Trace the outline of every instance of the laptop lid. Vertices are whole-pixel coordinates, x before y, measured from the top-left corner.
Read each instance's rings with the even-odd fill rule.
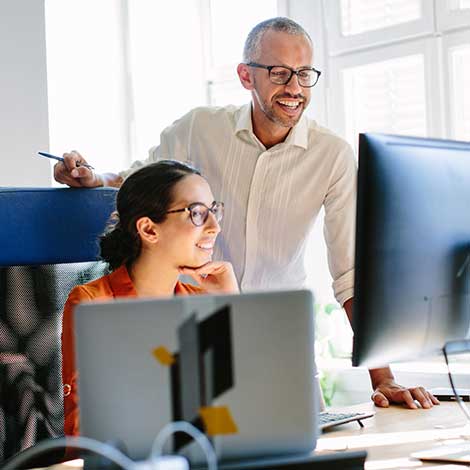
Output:
[[[221,296],[192,296],[158,300],[126,299],[112,302],[86,303],[78,306],[75,315],[76,350],[79,375],[78,384],[82,435],[102,441],[118,440],[124,443],[131,459],[144,459],[148,456],[154,439],[161,428],[171,421],[186,420],[208,434],[219,459],[225,460],[313,451],[316,443],[318,396],[314,396],[314,358],[313,297],[310,291],[290,291]],[[195,462],[204,458],[193,442],[178,434],[173,440],[173,450],[187,455]]]

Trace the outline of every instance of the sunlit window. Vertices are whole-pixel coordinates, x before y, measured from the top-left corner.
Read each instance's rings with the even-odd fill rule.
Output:
[[[343,35],[348,36],[389,27],[419,19],[421,15],[421,0],[341,0],[341,30]]]
[[[448,4],[450,9],[453,10],[466,9],[470,9],[470,0],[448,0]]]
[[[453,132],[456,139],[463,140],[470,140],[470,44],[450,49],[451,65],[452,84],[451,88],[453,93],[452,98],[452,115],[454,126]]]
[[[277,0],[259,0],[255,2],[248,0],[240,0],[236,2],[228,2],[225,0],[210,0],[211,38],[211,61],[213,66],[217,67],[240,63],[242,56],[244,42],[251,28],[258,23],[262,21],[277,15]]]
[[[133,130],[134,145],[132,149],[133,158],[141,159],[146,157],[149,148],[159,144],[161,131],[194,107],[207,104],[204,73],[199,0],[173,0],[169,3],[151,0],[128,1],[128,19],[129,65],[131,78],[130,95],[134,121]]]
[[[242,61],[244,43],[247,36],[252,27],[262,21],[279,15],[277,0],[262,0],[254,2],[247,0],[241,0],[237,2],[228,2],[224,0],[210,0],[210,32],[207,36],[209,45],[205,49],[209,51],[208,64],[208,92],[210,104],[215,105],[233,104],[237,105],[247,103],[250,99],[249,93],[241,87],[236,71],[236,65]]]
[[[124,66],[121,42],[120,17],[122,13],[117,2],[113,0],[101,0],[97,2],[93,0],[47,0],[45,4],[46,8],[46,34],[50,143],[51,152],[58,154],[74,149],[80,150],[98,171],[106,170],[117,171],[127,165],[130,146],[127,113],[126,88],[124,78]]]
[[[426,136],[426,110],[424,64],[424,57],[420,55],[412,55],[391,60],[372,63],[364,66],[351,68],[343,70],[344,84],[344,93],[346,120],[346,133],[348,141],[352,144],[356,143],[358,132],[382,132],[422,136]]]

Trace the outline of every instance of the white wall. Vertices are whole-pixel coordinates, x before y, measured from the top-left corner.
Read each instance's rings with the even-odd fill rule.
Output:
[[[0,173],[0,186],[50,186],[51,174],[49,162],[36,156],[37,150],[45,150],[49,149],[46,59],[44,0],[0,0]]]

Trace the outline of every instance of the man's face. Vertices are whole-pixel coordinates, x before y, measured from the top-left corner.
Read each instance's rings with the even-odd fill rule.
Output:
[[[254,119],[266,118],[276,125],[285,128],[291,128],[299,121],[303,112],[310,102],[311,88],[300,87],[297,76],[293,75],[287,85],[279,85],[271,83],[268,70],[250,67],[253,80],[253,86],[252,90]],[[281,32],[267,31],[261,41],[260,55],[255,62],[265,65],[280,65],[287,66],[295,70],[313,66],[313,49],[307,38],[301,35],[293,35]]]

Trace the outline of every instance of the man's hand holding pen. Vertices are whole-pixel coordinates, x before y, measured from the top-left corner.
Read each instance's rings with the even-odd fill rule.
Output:
[[[54,168],[54,178],[58,181],[73,187],[85,187],[89,188],[103,186],[103,181],[101,177],[93,171],[92,167],[88,164],[84,157],[77,151],[74,150],[69,153],[64,153],[62,161],[57,162]]]

